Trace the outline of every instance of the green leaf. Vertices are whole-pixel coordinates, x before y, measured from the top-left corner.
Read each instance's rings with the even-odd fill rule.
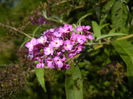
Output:
[[[67,99],[83,99],[83,85],[80,69],[77,67],[72,67],[72,68],[66,71],[65,85],[66,95]]]
[[[101,17],[100,24],[103,24],[110,15],[110,11],[115,1],[116,0],[108,0],[108,2],[104,5],[102,10]]]
[[[109,37],[116,36],[122,36],[127,34],[121,33],[111,33],[109,34],[103,35],[97,38],[96,41]]]
[[[40,26],[37,26],[34,30],[32,35],[33,35],[34,38],[36,33],[40,28]]]
[[[124,4],[122,0],[119,0],[115,1],[115,2],[112,8],[111,14],[112,16],[111,15],[112,24],[112,28],[115,28],[116,30],[116,32],[123,32],[127,33],[128,31],[128,27],[127,23],[129,11],[128,12],[128,7],[129,6],[125,5],[125,2]]]
[[[102,10],[104,11],[102,12],[107,12],[111,9],[113,5],[115,0],[108,0],[108,1],[104,6]]]
[[[99,27],[102,29],[110,24],[107,24],[109,23],[105,24],[104,24],[101,26]]]
[[[96,38],[101,36],[101,27],[96,23],[98,22],[92,21],[92,24],[94,35]]]
[[[133,45],[128,41],[125,40],[121,41],[116,41],[112,43],[115,48],[115,49],[120,55],[123,60],[126,64],[127,68],[127,74],[129,82],[130,88],[132,86],[133,88],[132,83],[133,85]]]
[[[119,0],[115,1],[115,2],[112,8],[111,14],[112,14],[111,18],[112,22],[112,28],[115,28],[115,31],[118,32],[128,33],[129,29],[127,23],[128,25],[127,21],[128,23],[128,18],[129,14],[128,7],[125,3],[127,3],[125,0],[123,3],[123,0]],[[129,86],[133,88],[132,86],[133,80],[133,51],[132,53],[133,48],[131,43],[128,41],[124,40],[122,41],[117,41],[113,43],[112,43],[117,52],[118,52],[126,64],[127,66],[127,73],[129,82]]]
[[[91,15],[93,13],[88,13],[86,14],[79,19],[77,23],[79,25],[81,25],[82,20],[86,18],[86,17]]]
[[[43,10],[42,13],[45,18],[47,18],[47,14],[46,10]]]
[[[110,30],[109,33],[110,34],[111,33],[115,33],[115,30],[117,29],[114,28]]]
[[[39,83],[40,84],[44,91],[45,93],[46,91],[45,83],[44,72],[44,68],[36,68],[35,71],[35,73]]]

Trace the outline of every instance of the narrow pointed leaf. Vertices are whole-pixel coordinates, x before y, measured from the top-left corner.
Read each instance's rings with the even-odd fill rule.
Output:
[[[109,34],[103,35],[97,38],[96,41],[109,37],[118,36],[122,36],[127,34],[121,33],[111,33]]]
[[[128,32],[128,27],[127,23],[129,11],[128,10],[128,6],[121,0],[116,0],[116,2],[114,2],[111,13],[112,27],[113,28],[115,28],[117,32],[121,32],[119,31],[126,33]]]
[[[66,95],[67,99],[83,99],[83,82],[82,81],[80,69],[77,67],[72,67],[72,68],[66,71],[65,85]]]
[[[105,24],[104,24],[99,27],[102,29],[110,24],[107,24],[109,23]]]
[[[130,88],[132,86],[133,82],[133,45],[129,42],[125,40],[121,41],[116,41],[113,43],[112,43],[116,50],[120,55],[122,59],[123,59],[126,64],[127,68],[127,74],[129,82]]]
[[[35,35],[40,28],[40,26],[39,26],[35,28],[32,35],[33,35],[34,38],[35,36]]]
[[[91,15],[93,13],[88,13],[86,14],[79,19],[77,23],[77,24],[81,25],[82,20]]]
[[[44,68],[36,68],[35,71],[36,76],[38,81],[42,88],[43,88],[44,92],[46,92],[45,82],[44,73]]]
[[[115,30],[117,29],[114,28],[110,30],[109,33],[110,34],[111,33],[115,33]]]
[[[92,24],[94,35],[96,38],[101,36],[101,27],[94,21],[92,21]]]

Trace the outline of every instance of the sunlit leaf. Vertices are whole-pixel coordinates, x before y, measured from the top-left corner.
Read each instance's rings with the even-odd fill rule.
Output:
[[[122,36],[127,34],[121,33],[111,33],[109,34],[103,35],[97,38],[96,41],[109,37],[118,36]]]
[[[94,35],[96,38],[101,36],[101,29],[99,25],[96,23],[98,22],[92,21],[92,24]]]

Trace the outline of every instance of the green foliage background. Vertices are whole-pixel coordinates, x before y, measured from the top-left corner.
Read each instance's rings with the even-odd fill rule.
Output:
[[[31,16],[36,16],[36,13],[42,13],[45,9],[50,17],[56,16],[58,20],[59,18],[70,24],[77,23],[82,16],[86,16],[81,22],[82,25],[88,25],[92,26],[92,30],[96,38],[109,33],[124,33],[128,35],[133,34],[133,0],[0,0],[0,22],[6,24],[10,25],[31,35],[32,35],[35,30],[38,26],[30,23],[29,18]],[[87,48],[81,55],[78,59],[74,60],[75,65],[79,67],[81,73],[83,84],[83,95],[84,99],[133,99],[133,84],[133,39],[131,38],[126,40],[118,41],[114,41],[116,37],[110,37],[100,40],[105,41],[112,40],[111,44],[102,45],[103,47],[99,49],[90,52],[90,48]],[[43,98],[48,99],[66,99],[65,87],[65,83],[72,83],[65,80],[65,71],[45,70],[44,75],[46,88],[47,92],[43,90],[37,81],[34,69],[34,64],[25,58],[26,55],[24,46],[21,48],[22,50],[20,51],[20,46],[22,46],[23,42],[29,39],[12,30],[0,27],[0,69],[2,74],[12,77],[14,73],[13,71],[15,71],[15,75],[18,75],[12,78],[2,79],[7,77],[5,76],[0,76],[1,83],[0,84],[0,98],[5,99],[41,99]],[[37,31],[35,35],[36,37],[40,35],[43,31],[49,28],[54,27],[61,25],[62,24],[56,22],[48,21],[46,25],[41,26]],[[21,68],[21,72],[25,74],[24,76],[19,75],[18,68]],[[12,84],[6,84],[4,83],[9,80],[10,80]],[[16,87],[12,91],[10,90],[11,86]],[[11,71],[8,71],[4,68],[10,68]],[[80,73],[76,74],[74,73],[75,77]],[[17,70],[12,70],[14,68]],[[22,78],[21,80],[17,78]],[[10,79],[15,79],[15,81]],[[22,85],[22,81],[24,84]]]

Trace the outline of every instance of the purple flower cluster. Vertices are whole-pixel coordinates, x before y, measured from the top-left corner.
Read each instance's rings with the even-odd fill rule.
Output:
[[[89,26],[78,26],[75,28],[71,25],[66,24],[63,26],[61,26],[57,28],[48,29],[47,31],[44,31],[40,38],[32,38],[32,40],[26,43],[25,46],[28,48],[29,52],[29,57],[35,61],[37,69],[38,68],[42,68],[44,67],[56,69],[66,69],[70,68],[69,64],[67,64],[67,60],[68,58],[72,58],[76,55],[80,53],[85,47],[85,45],[86,41],[93,40],[94,38],[92,34],[89,31],[91,27]]]

